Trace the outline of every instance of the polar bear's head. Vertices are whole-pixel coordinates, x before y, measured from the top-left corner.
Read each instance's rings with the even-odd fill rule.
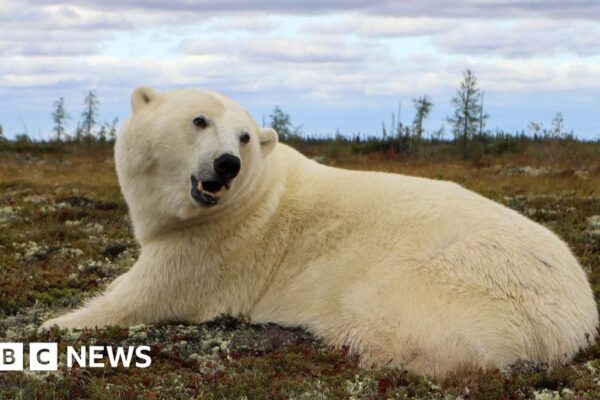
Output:
[[[123,193],[135,217],[136,210],[146,215],[153,214],[152,218],[169,218],[186,219],[209,214],[235,206],[240,207],[259,183],[266,164],[265,159],[277,144],[277,134],[272,128],[260,128],[246,110],[234,101],[218,93],[209,91],[185,89],[159,93],[148,87],[141,87],[134,91],[131,98],[132,113],[118,134],[115,152],[117,171]]]

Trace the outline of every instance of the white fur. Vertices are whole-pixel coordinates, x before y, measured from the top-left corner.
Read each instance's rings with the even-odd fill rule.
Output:
[[[133,113],[119,133],[115,152],[118,176],[142,250],[140,257],[132,269],[112,283],[106,292],[82,308],[44,324],[71,327],[119,325],[173,321],[202,322],[223,314],[244,314],[256,322],[274,322],[287,326],[302,326],[336,346],[347,345],[362,356],[363,365],[397,365],[422,373],[441,376],[463,368],[503,367],[521,358],[555,365],[566,361],[595,337],[598,320],[597,308],[586,275],[566,245],[552,232],[509,209],[452,183],[385,173],[348,171],[324,166],[310,160],[286,145],[276,144],[276,132],[260,128],[240,105],[219,94],[205,91],[183,90],[159,94],[148,88],[140,88],[132,96]],[[225,151],[241,157],[242,170],[216,207],[208,208],[199,205],[190,198],[190,173],[209,170],[213,159]],[[199,113],[208,116],[212,126],[199,132],[190,121]],[[241,144],[238,137],[243,130],[251,134],[250,144]]]

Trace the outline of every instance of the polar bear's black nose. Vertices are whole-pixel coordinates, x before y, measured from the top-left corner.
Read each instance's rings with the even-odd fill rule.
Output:
[[[218,176],[222,179],[230,179],[234,178],[238,175],[240,168],[241,164],[241,160],[236,156],[229,154],[223,154],[214,161],[214,169]]]

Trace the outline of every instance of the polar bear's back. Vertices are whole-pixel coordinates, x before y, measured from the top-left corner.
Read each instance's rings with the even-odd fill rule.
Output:
[[[323,324],[332,324],[330,293],[339,293],[340,299],[332,313],[350,316],[348,321],[371,320],[373,310],[388,309],[391,315],[377,319],[398,318],[402,320],[395,335],[402,335],[402,326],[411,326],[411,335],[415,335],[419,325],[423,326],[421,333],[442,350],[453,346],[452,341],[466,341],[473,344],[473,357],[486,358],[495,366],[502,366],[521,358],[550,363],[562,362],[568,359],[595,334],[598,318],[596,307],[586,275],[566,245],[552,232],[516,212],[452,183],[385,173],[350,171],[322,166],[284,149],[286,162],[295,163],[288,184],[295,200],[286,204],[303,217],[304,229],[314,241],[298,249],[326,253],[312,255],[318,268],[327,269],[327,274],[310,270],[299,277],[307,288],[320,287],[321,292],[301,295],[315,300],[311,307],[306,307],[296,315],[306,315],[307,325],[317,315],[323,315]],[[327,249],[334,249],[332,257],[328,257]],[[332,336],[330,332],[319,331],[323,336]],[[344,330],[339,326],[332,326],[333,331]],[[368,338],[354,338],[356,344]]]
[[[573,268],[579,273],[583,272],[565,243],[550,230],[510,209],[464,188],[456,183],[390,173],[348,170],[323,166],[305,158],[294,150],[280,145],[285,160],[292,164],[287,190],[290,200],[284,200],[283,207],[296,208],[294,212],[305,216],[309,224],[326,227],[338,223],[345,228],[352,227],[348,234],[366,239],[375,238],[382,244],[389,245],[394,244],[407,253],[415,252],[406,256],[416,259],[427,258],[455,242],[477,243],[481,246],[506,251],[516,255],[530,253],[542,263],[563,265],[566,269]]]

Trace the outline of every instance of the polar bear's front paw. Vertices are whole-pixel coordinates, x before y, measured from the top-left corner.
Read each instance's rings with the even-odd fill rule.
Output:
[[[69,313],[65,315],[50,319],[45,322],[41,325],[41,329],[42,328],[48,329],[54,326],[58,326],[60,328],[66,328],[70,329],[77,328],[93,328],[97,326],[101,326],[106,325],[99,323],[93,318],[88,314],[84,314],[78,311],[74,311],[76,312]]]
[[[74,321],[68,318],[64,317],[56,317],[58,318],[53,318],[44,322],[41,326],[42,329],[49,329],[54,326],[58,326],[60,328],[76,328],[81,327]]]

